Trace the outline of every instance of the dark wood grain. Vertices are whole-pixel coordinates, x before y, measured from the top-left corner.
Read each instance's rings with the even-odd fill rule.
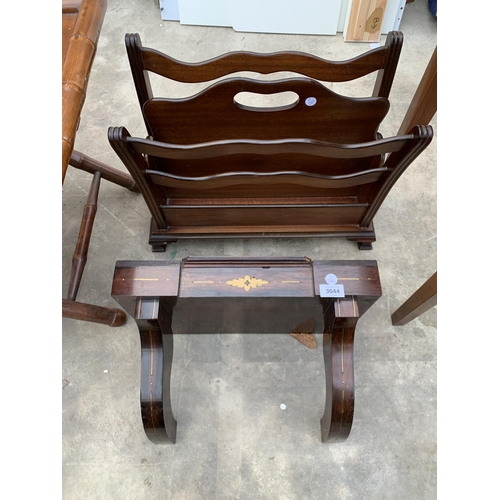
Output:
[[[287,334],[306,321],[324,325],[323,344],[326,384],[326,407],[321,423],[321,440],[339,442],[345,440],[350,433],[354,409],[354,386],[353,345],[356,322],[382,294],[376,261],[312,261],[308,257],[296,258],[279,257],[273,258],[189,257],[181,261],[120,261],[116,263],[111,295],[137,322],[141,340],[141,407],[144,428],[149,439],[155,443],[175,443],[176,427],[170,400],[170,378],[172,363],[174,334],[209,334],[250,333]],[[336,274],[339,283],[344,284],[345,298],[327,299],[320,297],[319,284],[325,283],[326,274]]]
[[[353,349],[355,329],[360,314],[358,305],[355,296],[350,298],[323,300],[324,320],[323,351],[325,366],[326,396],[325,411],[320,423],[322,442],[333,442],[337,443],[345,441],[350,434],[354,413],[354,378]]]
[[[134,180],[131,176],[94,159],[78,151],[73,150],[70,157],[69,164],[75,168],[93,174],[99,172],[102,179],[104,179],[126,188],[134,192],[139,192]]]
[[[178,144],[193,144],[221,140],[247,139],[262,140],[275,140],[301,137],[336,143],[360,143],[375,140],[377,129],[389,110],[389,101],[384,98],[348,98],[335,93],[314,80],[294,78],[276,81],[261,81],[239,78],[223,80],[214,84],[193,97],[172,100],[156,98],[148,100],[143,106],[143,113],[152,137],[156,141]],[[299,95],[299,103],[290,109],[264,112],[249,111],[235,104],[234,96],[241,92],[252,92],[260,94],[272,94],[287,91],[292,91]],[[316,105],[308,106],[306,102],[307,98],[316,98]]]
[[[392,324],[395,326],[402,326],[408,323],[433,307],[437,304],[437,272],[436,272],[407,299],[391,316]]]
[[[194,160],[216,158],[220,159],[225,156],[242,155],[255,155],[260,156],[295,154],[307,155],[313,157],[335,159],[361,159],[367,157],[374,157],[402,150],[413,136],[409,135],[398,136],[386,139],[380,139],[362,143],[346,144],[303,138],[269,140],[231,139],[186,145],[182,144],[164,143],[154,140],[131,137],[126,135],[126,129],[118,127],[111,129],[113,135],[112,139],[117,140],[127,137],[127,143],[131,145],[134,152],[144,155],[149,155],[159,158],[185,160]],[[354,167],[351,162],[350,169]],[[382,163],[381,159],[378,163]]]
[[[392,31],[387,34],[385,46],[386,50],[386,56],[383,67],[378,72],[373,91],[373,96],[389,97],[400,56],[403,44],[403,33],[399,31]]]
[[[417,124],[428,124],[437,111],[437,46],[431,57],[400,127],[399,133],[404,133]],[[411,321],[437,304],[437,271],[403,304],[391,315],[392,325],[401,326]]]
[[[94,222],[97,209],[97,205],[100,182],[100,172],[96,172],[93,178],[86,203],[84,207],[78,238],[72,261],[72,271],[70,276],[67,300],[76,300],[79,287],[87,260],[87,256]]]
[[[148,132],[148,139],[133,137],[124,127],[111,127],[108,131],[109,142],[135,180],[151,213],[149,242],[154,251],[165,251],[167,243],[178,239],[219,237],[341,236],[357,243],[360,249],[369,249],[375,240],[374,217],[394,184],[432,139],[432,127],[416,125],[406,135],[383,139],[378,130],[389,109],[389,95],[402,48],[403,34],[395,31],[388,34],[385,45],[347,61],[326,60],[303,52],[284,52],[268,54],[232,52],[202,62],[182,62],[151,48],[143,47],[139,34],[126,34],[125,44],[141,110]],[[185,83],[204,82],[205,87],[194,95],[178,98],[155,95],[148,73]],[[348,82],[375,72],[377,76],[371,97],[346,97],[333,92],[323,82]],[[242,93],[272,96],[282,93],[293,93],[296,98],[284,104],[265,107],[239,101]],[[261,77],[285,71],[297,74],[291,78],[271,79]],[[257,73],[256,79],[238,76],[241,72]]]
[[[172,309],[175,299],[169,298],[154,298],[150,299],[141,297],[137,301],[137,309],[135,315],[135,319],[139,329],[141,345],[141,369],[140,402],[143,425],[147,437],[155,444],[175,444],[177,423],[173,415],[170,394],[170,383],[173,355],[173,335],[171,327],[172,315]]]
[[[167,229],[168,225],[159,208],[158,202],[164,202],[165,198],[161,190],[146,176],[142,174],[149,166],[147,159],[139,153],[135,152],[128,142],[130,135],[127,130],[122,127],[108,129],[108,140],[115,151],[134,178],[147,206],[150,211],[155,226],[158,230]]]
[[[155,171],[146,171],[156,184],[171,188],[198,190],[206,190],[242,186],[256,185],[261,185],[263,179],[269,184],[288,184],[319,189],[330,189],[350,187],[375,182],[380,179],[386,168],[366,170],[362,172],[343,175],[330,176],[297,171],[267,172],[238,172],[234,173],[228,172],[201,177],[183,177]]]
[[[428,124],[435,114],[437,110],[437,46],[430,59],[412,100],[399,129],[398,134],[404,134],[417,125],[423,125]]]
[[[122,310],[114,308],[110,308],[84,303],[73,300],[62,299],[62,316],[68,318],[77,320],[103,324],[113,327],[121,326],[126,323],[126,315]]]
[[[125,44],[140,107],[154,96],[149,77],[149,72],[174,80],[187,83],[204,82],[242,71],[249,71],[261,74],[269,74],[286,71],[300,74],[318,80],[330,82],[342,82],[351,81],[377,71],[377,77],[372,96],[381,97],[388,97],[393,81],[403,42],[402,32],[390,32],[387,37],[385,46],[373,49],[366,53],[346,61],[332,61],[301,52],[282,52],[265,54],[241,51],[225,54],[207,61],[188,63],[177,60],[155,49],[143,47],[139,33],[132,33],[125,35]]]
[[[111,145],[135,178],[153,217],[149,243],[160,246],[179,238],[202,237],[246,237],[290,235],[343,236],[367,248],[374,240],[373,219],[394,184],[416,157],[425,149],[432,139],[432,127],[419,125],[413,129],[411,134],[388,139],[380,139],[359,144],[341,144],[310,141],[306,139],[250,142],[241,141],[212,143],[186,147],[134,138],[122,127],[109,128],[108,136]],[[302,167],[302,171],[275,170],[287,147],[300,153],[284,155]],[[170,156],[178,158],[185,151],[187,158],[173,163],[161,163],[157,160],[150,169],[150,162],[154,158],[164,161]],[[236,157],[238,165],[224,162],[226,156]],[[313,167],[308,172],[309,158]],[[242,155],[241,150],[252,151]]]

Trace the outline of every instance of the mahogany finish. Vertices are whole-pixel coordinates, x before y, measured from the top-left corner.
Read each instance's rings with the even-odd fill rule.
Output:
[[[111,295],[135,320],[139,329],[141,341],[141,385],[140,400],[144,430],[153,443],[175,443],[177,423],[174,417],[170,397],[170,379],[172,367],[174,334],[265,333],[290,333],[296,326],[312,319],[319,324],[324,324],[323,353],[325,362],[326,398],[325,412],[321,421],[321,441],[341,442],[347,438],[351,428],[354,411],[354,388],[353,345],[356,322],[382,294],[376,261],[312,261],[307,258],[188,258],[181,261],[120,261],[116,263]],[[320,284],[326,284],[326,274],[336,274],[339,284],[344,284],[345,298],[320,298]]]
[[[126,188],[134,192],[139,192],[135,182],[131,177],[131,176],[98,161],[78,151],[73,150],[70,157],[69,164],[75,168],[93,174],[99,172],[101,178],[109,181]]]
[[[122,310],[115,308],[108,308],[66,299],[62,298],[62,316],[68,318],[96,323],[104,324],[109,326],[116,327],[123,325],[126,321],[126,315]]]
[[[132,137],[125,128],[111,127],[108,132],[110,144],[134,178],[152,215],[149,242],[155,251],[165,251],[167,243],[183,238],[238,237],[341,236],[358,243],[359,249],[369,249],[375,238],[373,219],[393,184],[432,139],[432,128],[416,126],[408,134],[387,139],[382,139],[377,129],[389,110],[388,98],[404,37],[400,32],[390,32],[385,45],[348,61],[336,62],[297,52],[265,54],[234,52],[201,63],[183,63],[155,50],[143,47],[138,34],[126,34],[126,47],[139,101],[149,136],[145,139]],[[149,76],[151,72],[166,78],[188,83],[205,82],[207,87],[193,96],[177,99],[156,97],[153,93]],[[319,81],[336,82],[349,81],[378,71],[372,97],[355,98],[338,95]],[[235,99],[242,92],[270,95],[289,91],[296,94],[295,102],[269,108],[256,108]],[[302,75],[288,79],[262,80],[230,76],[242,71],[256,72],[262,75],[286,71]]]
[[[372,93],[373,97],[383,97],[388,98],[401,52],[403,41],[403,33],[396,31],[388,32],[385,46],[374,49],[366,53],[346,61],[331,61],[300,52],[282,52],[265,54],[241,51],[228,53],[210,60],[197,63],[187,63],[176,60],[154,49],[143,47],[139,34],[126,34],[125,43],[134,82],[141,110],[147,101],[154,97],[148,72],[181,82],[188,83],[208,82],[236,72],[248,71],[266,75],[279,72],[294,72],[316,80],[331,82],[344,82],[351,81],[377,71],[377,76]]]
[[[325,324],[325,329],[323,337],[323,350],[325,366],[325,373],[326,387],[332,387],[331,391],[326,391],[326,401],[324,414],[321,420],[321,441],[342,442],[348,437],[351,429],[354,412],[354,384],[353,351],[354,334],[359,314],[359,307],[354,296],[347,299],[342,299],[335,301],[323,301]]]
[[[435,114],[437,109],[437,46],[430,59],[409,107],[397,134],[405,134],[417,124],[428,124]]]
[[[87,201],[85,205],[79,233],[77,243],[72,261],[72,270],[70,278],[67,300],[76,300],[76,298],[83,273],[87,260],[88,249],[89,245],[94,221],[97,208],[97,204],[100,181],[100,173],[97,173],[93,178]]]
[[[393,185],[415,158],[425,149],[432,139],[432,127],[418,125],[408,135],[356,144],[339,144],[306,139],[213,141],[208,143],[189,145],[171,144],[131,137],[124,127],[109,128],[108,135],[111,145],[135,179],[152,216],[152,222],[149,241],[155,251],[164,251],[168,242],[182,238],[221,237],[304,236],[342,236],[369,247],[374,240],[373,219]],[[184,155],[186,160],[176,160]]]
[[[437,304],[437,272],[435,272],[427,281],[392,314],[391,318],[393,326],[400,326],[405,325]]]
[[[401,125],[399,133],[404,133],[416,123],[428,123],[433,117],[437,110],[437,46],[431,57],[410,105]],[[403,304],[392,314],[391,318],[393,326],[401,326],[406,324],[411,321],[437,304],[437,271]]]

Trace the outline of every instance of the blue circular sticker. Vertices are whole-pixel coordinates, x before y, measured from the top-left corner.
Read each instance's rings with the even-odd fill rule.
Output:
[[[305,104],[308,106],[314,106],[316,104],[317,100],[315,97],[309,97],[305,99]]]

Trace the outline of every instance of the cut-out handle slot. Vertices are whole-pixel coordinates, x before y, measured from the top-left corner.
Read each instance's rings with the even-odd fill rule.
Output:
[[[293,108],[297,105],[300,99],[297,93],[292,91],[286,91],[269,94],[264,94],[242,91],[235,95],[233,99],[235,105],[242,109],[249,111],[262,112],[266,112],[281,111]]]

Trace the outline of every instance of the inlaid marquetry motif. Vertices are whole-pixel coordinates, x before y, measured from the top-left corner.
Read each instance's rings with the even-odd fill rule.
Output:
[[[244,276],[246,277],[234,279],[226,282],[226,284],[233,286],[233,287],[244,288],[244,290],[248,292],[251,289],[263,286],[269,284],[269,281],[264,280],[259,278],[252,277],[251,279],[249,275]]]

